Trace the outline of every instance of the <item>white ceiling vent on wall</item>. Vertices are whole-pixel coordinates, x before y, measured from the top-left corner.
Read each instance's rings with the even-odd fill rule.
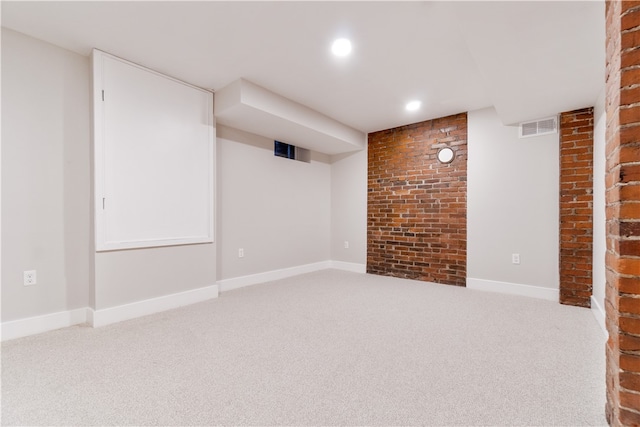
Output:
[[[520,138],[536,136],[554,133],[557,133],[557,117],[551,117],[529,122],[520,123],[519,130],[519,136]]]

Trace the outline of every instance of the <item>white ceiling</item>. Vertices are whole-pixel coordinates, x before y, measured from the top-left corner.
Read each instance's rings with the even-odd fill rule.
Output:
[[[220,2],[84,1],[60,2],[2,1],[2,25],[87,56],[94,47],[205,88],[216,90],[241,77],[366,133],[493,105],[506,125],[593,105],[604,87],[605,63],[604,1],[539,2],[399,2],[337,2]],[[335,37],[350,37],[354,51],[348,59],[331,56],[330,45]],[[411,99],[422,99],[422,108],[416,112],[406,112],[403,105]]]

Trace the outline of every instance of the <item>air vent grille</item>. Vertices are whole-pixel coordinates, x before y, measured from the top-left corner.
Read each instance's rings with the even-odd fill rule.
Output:
[[[549,118],[542,119],[535,121],[529,122],[525,122],[520,124],[520,132],[519,134],[520,138],[549,134],[553,133],[557,133],[557,117],[551,117]]]

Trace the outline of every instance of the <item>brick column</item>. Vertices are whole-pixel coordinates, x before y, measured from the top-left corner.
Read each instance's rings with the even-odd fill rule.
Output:
[[[611,425],[640,425],[640,1],[606,1],[607,58],[606,107],[607,122],[606,131],[606,218],[607,222],[606,287],[606,320],[609,337],[606,348],[607,372],[607,419]]]
[[[593,107],[560,114],[560,256],[559,261],[560,277],[559,286],[561,304],[590,307],[592,291],[593,222],[593,146],[594,116]]]

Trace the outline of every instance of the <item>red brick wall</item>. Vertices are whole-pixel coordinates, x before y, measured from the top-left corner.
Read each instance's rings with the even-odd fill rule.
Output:
[[[467,113],[460,114],[373,133],[368,136],[368,224],[367,273],[378,274],[462,286],[466,283]],[[440,164],[436,157],[438,149],[450,146],[455,152],[456,158],[449,164]]]
[[[606,348],[607,372],[607,419],[611,425],[640,425],[640,86],[640,1],[606,1],[607,58],[606,109],[607,118],[606,135],[606,209],[607,231],[606,276],[606,320],[609,337]]]
[[[593,107],[560,114],[560,249],[559,253],[560,283],[560,303],[574,306],[590,307],[590,298],[592,294],[593,219],[593,144],[594,116]]]

